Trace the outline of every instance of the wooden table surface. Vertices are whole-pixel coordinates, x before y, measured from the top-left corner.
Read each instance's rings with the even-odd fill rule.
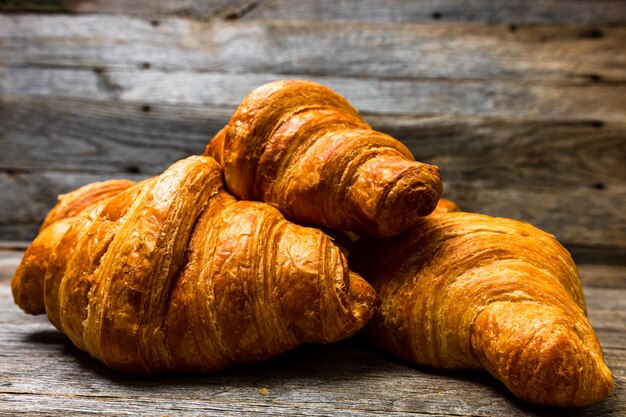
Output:
[[[278,414],[501,416],[539,415],[626,416],[626,163],[626,0],[315,0],[0,0],[0,415],[223,415]],[[114,373],[77,349],[44,318],[24,315],[13,303],[8,283],[22,252],[3,250],[3,242],[31,241],[58,195],[90,182],[114,178],[140,179],[160,173],[176,160],[201,152],[211,136],[227,123],[237,105],[253,87],[280,78],[305,78],[326,84],[348,98],[372,126],[401,140],[419,160],[440,166],[446,196],[458,202],[464,210],[524,220],[552,234],[571,251],[581,267],[590,316],[616,380],[616,390],[601,404],[575,411],[540,408],[520,402],[488,375],[470,372],[445,373],[414,367],[376,351],[358,338],[327,346],[304,346],[265,363],[231,368],[216,375],[169,375],[152,378],[134,378]]]
[[[305,345],[264,363],[233,367],[214,375],[175,374],[152,377],[132,377],[113,372],[75,347],[42,316],[35,317],[24,314],[13,302],[10,290],[10,280],[23,252],[0,250],[0,415],[78,415],[95,414],[123,415],[387,415],[440,416],[626,416],[626,266],[580,265],[591,322],[603,347],[607,364],[615,376],[616,388],[605,401],[576,411],[533,406],[516,399],[499,383],[486,374],[462,371],[447,373],[415,367],[377,351],[357,337],[331,345]]]

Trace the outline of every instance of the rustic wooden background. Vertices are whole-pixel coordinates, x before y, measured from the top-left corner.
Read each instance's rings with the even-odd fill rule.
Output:
[[[55,204],[57,195],[89,182],[112,178],[138,179],[158,173],[176,160],[201,151],[212,135],[225,124],[246,92],[267,81],[284,78],[307,78],[323,83],[345,95],[373,126],[405,142],[418,159],[440,165],[447,195],[467,210],[526,220],[552,233],[570,249],[581,266],[590,313],[618,387],[606,401],[571,415],[626,415],[626,159],[626,1],[611,0],[440,0],[418,1],[388,0],[0,0],[0,248],[22,247],[33,238],[46,212]],[[260,366],[238,368],[216,376],[197,377],[177,376],[144,381],[115,375],[75,349],[43,319],[27,318],[12,304],[8,283],[22,252],[3,251],[0,255],[0,413],[75,415],[93,412],[132,415],[193,412],[210,415],[260,413],[425,415],[562,415],[562,411],[532,407],[517,401],[497,383],[480,373],[443,375],[409,367],[352,340],[332,347],[304,347]]]
[[[613,0],[417,1],[389,0],[268,0],[262,1],[176,0],[1,0],[0,12],[0,241],[30,241],[57,195],[90,181],[119,177],[138,178],[158,173],[177,159],[200,152],[214,132],[224,125],[240,100],[253,88],[271,79],[307,78],[329,85],[351,100],[373,126],[404,141],[419,159],[441,166],[447,196],[458,201],[464,209],[526,220],[556,235],[581,261],[626,262],[626,249],[626,2]]]

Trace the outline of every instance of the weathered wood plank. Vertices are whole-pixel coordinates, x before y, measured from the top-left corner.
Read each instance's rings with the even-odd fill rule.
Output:
[[[599,120],[577,120],[573,121],[480,117],[460,117],[445,115],[429,117],[418,117],[367,115],[366,119],[374,127],[397,138],[405,144],[418,159],[439,165],[447,181],[482,181],[503,186],[510,184],[531,186],[578,187],[601,191],[613,187],[622,188],[626,183],[626,123],[605,123]]]
[[[48,171],[33,173],[12,172],[0,172],[0,187],[2,194],[0,201],[0,240],[31,240],[36,236],[38,229],[46,214],[56,203],[58,195],[72,190],[87,183],[115,178],[126,178],[137,180],[147,177],[146,175],[126,173],[110,174],[69,173],[61,171]]]
[[[326,346],[309,345],[301,347],[272,360],[253,365],[234,367],[214,375],[175,374],[144,378],[127,376],[113,372],[74,347],[41,316],[35,317],[25,315],[13,304],[6,279],[0,279],[0,372],[0,414],[21,415],[81,415],[93,412],[106,415],[161,415],[165,414],[238,415],[335,415],[492,416],[511,415],[561,416],[564,410],[532,406],[515,399],[498,383],[485,374],[461,371],[445,373],[412,366],[373,349],[358,338]],[[569,416],[618,416],[626,412],[626,341],[621,330],[614,325],[624,318],[623,302],[615,301],[624,294],[612,293],[600,294],[591,292],[586,298],[593,307],[607,297],[618,304],[615,310],[598,310],[590,307],[590,317],[604,346],[605,358],[616,379],[616,390],[604,401],[588,408],[566,411]],[[615,269],[611,274],[624,274],[624,267]],[[261,394],[260,389],[266,389],[268,394]]]
[[[587,308],[595,310],[604,310],[614,312],[619,311],[626,314],[626,289],[622,288],[588,287],[585,290],[585,295],[588,300],[587,303]],[[622,329],[626,331],[626,323],[622,320],[621,320],[623,324]],[[622,278],[626,281],[626,273]],[[622,270],[623,274],[626,271]],[[623,336],[626,337],[626,332]]]
[[[538,197],[550,194],[557,187],[579,188],[576,195],[583,198],[585,186],[595,191],[594,213],[612,217],[621,201],[612,195],[623,186],[624,170],[619,163],[624,153],[623,121],[626,116],[624,86],[597,83],[593,80],[612,80],[605,74],[589,74],[587,84],[597,84],[580,88],[578,84],[555,85],[556,75],[534,73],[538,77],[546,77],[552,85],[535,84],[529,87],[514,80],[520,75],[513,71],[510,79],[488,84],[462,77],[453,79],[417,79],[375,80],[350,77],[312,77],[336,88],[367,113],[375,127],[377,118],[390,120],[389,131],[409,144],[419,158],[440,164],[445,171],[444,177],[454,182],[460,201],[469,196],[467,210],[484,211],[482,202],[466,190],[481,186],[501,188],[513,182],[521,186],[512,201],[494,204],[523,204],[529,188]],[[200,149],[204,142],[202,129],[207,128],[208,134],[217,129],[248,90],[263,82],[284,76],[272,73],[261,75],[155,71],[149,61],[137,61],[124,70],[125,63],[101,56],[107,45],[123,44],[125,40],[84,25],[71,35],[89,43],[94,33],[105,39],[77,69],[15,68],[0,70],[2,90],[11,96],[2,103],[1,111],[10,117],[0,118],[0,125],[9,133],[0,144],[4,152],[0,164],[7,169],[45,168],[47,154],[59,157],[52,169],[75,170],[88,163],[92,171],[157,173],[168,162]],[[166,38],[174,32],[174,39],[183,43],[194,34],[193,24],[206,32],[212,24],[195,24],[182,19],[171,19],[154,26],[140,19],[112,18],[114,33],[122,33],[125,28],[120,22],[138,26],[137,42],[150,36],[151,28],[166,28]],[[105,110],[96,116],[79,108],[68,121],[51,103],[64,105],[64,97],[73,103],[96,99],[105,105],[127,110],[136,120],[130,128],[123,123],[124,117]],[[407,117],[407,115],[450,114],[529,119],[533,121],[495,121],[493,125],[465,121],[433,122],[426,118]],[[590,42],[612,39],[608,44],[618,64],[623,56],[618,31],[607,37],[605,31],[590,30],[584,34]],[[574,42],[580,28],[569,28],[558,36],[558,28],[539,28],[548,42]],[[524,209],[494,209],[493,192],[486,204],[491,213],[529,219]],[[28,33],[32,33],[45,43],[57,36],[43,25],[41,30],[19,30],[25,37],[23,50],[28,50]],[[386,25],[363,25],[380,31],[375,34],[392,40],[382,46],[397,46],[398,34],[385,35]],[[578,203],[578,197],[550,198],[541,207]],[[301,22],[288,27],[296,39],[312,25]],[[59,62],[32,61],[23,65],[70,65],[58,51]],[[36,228],[38,217],[26,235],[17,232],[23,225],[9,226],[11,236],[29,236]],[[571,245],[600,244],[597,239],[579,239]],[[145,157],[135,164],[136,147],[147,149]],[[537,32],[526,38],[516,31],[523,42],[538,43]],[[262,30],[277,24],[282,38],[281,22],[260,22]],[[43,109],[36,108],[40,95],[50,95]],[[625,66],[614,65],[613,82]],[[473,37],[489,36],[490,27],[486,32],[470,32]],[[365,45],[366,41],[348,42],[343,47]],[[154,133],[165,128],[171,137],[165,138]],[[253,33],[245,36],[243,44],[255,41]],[[98,60],[115,63],[90,68]],[[2,33],[12,40],[14,26]],[[483,171],[484,155],[488,155],[491,161]],[[56,120],[45,115],[46,110],[60,116]],[[24,153],[18,144],[32,143]],[[187,121],[198,127],[189,134]],[[357,62],[350,71],[358,71],[363,63]],[[182,120],[175,121],[180,109],[185,115]],[[105,160],[103,149],[111,159],[109,166]],[[73,151],[63,150],[62,144],[68,144]],[[233,71],[248,70],[244,64]],[[329,28],[339,28],[342,24],[330,24]],[[537,225],[550,224],[555,218]],[[18,125],[28,126],[22,132]],[[577,222],[570,231],[573,236]],[[170,71],[178,68],[163,66]],[[141,138],[148,131],[148,139]]]
[[[0,169],[27,170],[47,169],[80,172],[95,172],[159,174],[175,161],[193,154],[201,154],[212,136],[228,122],[234,108],[222,109],[213,107],[157,104],[148,108],[134,103],[121,103],[109,100],[103,101],[63,99],[44,97],[4,100],[4,108],[0,108],[0,125],[5,132],[0,144]]]
[[[23,252],[15,250],[0,250],[0,285],[7,285],[14,273],[17,266],[21,260]]]
[[[500,186],[493,183],[480,181],[460,183],[444,180],[444,194],[459,203],[464,210],[526,221],[541,229],[553,234],[565,245],[610,246],[624,247],[624,236],[626,236],[626,223],[622,219],[615,223],[606,219],[623,218],[621,213],[626,203],[624,188],[597,190],[586,188],[555,188],[548,186],[526,187],[522,186],[518,187]]]
[[[413,368],[386,356],[382,356],[355,341],[328,346],[306,346],[263,364],[235,368],[213,376],[164,376],[147,379],[131,378],[111,372],[85,354],[70,346],[66,338],[57,333],[45,322],[37,320],[36,324],[3,325],[3,338],[15,341],[3,346],[3,355],[11,366],[2,373],[12,381],[3,387],[4,394],[20,400],[20,408],[32,413],[43,408],[54,412],[104,409],[108,412],[136,414],[175,412],[229,413],[272,412],[303,414],[333,414],[349,415],[362,413],[402,415],[463,415],[486,416],[506,415],[520,416],[532,410],[542,415],[558,415],[557,411],[528,406],[512,398],[503,388],[483,374],[459,372],[448,374]],[[623,404],[618,391],[604,402],[590,409],[584,409],[571,415],[594,415],[621,411]],[[30,371],[35,363],[45,364],[47,372],[33,381],[32,374],[21,370]],[[265,396],[258,394],[263,387],[269,391]],[[621,352],[614,361],[621,364]],[[4,405],[15,406],[9,399]],[[68,381],[67,374],[75,375]]]
[[[459,201],[465,209],[526,220],[555,234],[568,245],[625,246],[623,225],[624,149],[624,124],[594,120],[578,121],[506,120],[443,116],[422,118],[368,115],[374,126],[405,141],[419,159],[440,164],[447,187],[446,195]],[[45,169],[48,163],[55,169],[88,170],[119,176],[140,172],[156,174],[176,159],[200,151],[212,132],[218,129],[247,90],[242,89],[234,94],[227,83],[211,87],[221,92],[206,96],[219,104],[188,104],[191,100],[176,98],[173,103],[138,100],[131,95],[119,103],[108,97],[114,84],[113,94],[121,94],[124,90],[108,73],[78,72],[86,80],[93,80],[93,85],[79,83],[73,71],[36,69],[37,74],[54,72],[56,77],[41,84],[50,94],[45,98],[39,97],[40,88],[24,82],[24,88],[7,83],[20,97],[6,99],[1,123],[6,136],[1,145],[2,155],[0,166],[6,169]],[[6,213],[2,228],[4,239],[31,239],[40,220],[54,202],[54,194],[70,190],[55,185],[51,194],[47,180],[33,188],[6,185],[6,189],[21,196],[4,199]],[[102,103],[53,96],[66,95],[101,98]],[[29,199],[37,199],[44,195],[45,207],[36,202],[33,210],[22,208],[31,205]],[[352,86],[355,93],[362,94],[358,86]],[[19,219],[13,218],[14,213],[21,213]],[[59,162],[46,162],[57,157]]]
[[[603,265],[624,265],[626,261],[626,248],[603,246],[579,245],[568,245],[567,248],[576,262]]]
[[[626,343],[626,311],[622,309],[598,309],[594,306],[601,304],[604,301],[612,302],[617,295],[613,293],[613,289],[607,290],[610,297],[606,300],[594,298],[599,295],[604,296],[607,294],[600,294],[589,291],[588,287],[585,287],[585,295],[587,302],[592,304],[589,305],[588,316],[590,321],[599,337],[602,341],[602,346],[605,351],[616,349],[625,349]],[[626,376],[626,361],[625,359],[618,365],[622,375]],[[622,297],[624,292],[618,291]],[[626,275],[621,276],[625,279]],[[624,353],[625,358],[626,360],[626,352]]]
[[[342,94],[364,113],[426,115],[443,114],[544,119],[624,121],[626,116],[626,85],[595,85],[582,88],[572,85],[532,85],[503,81],[484,82],[479,81],[431,80],[412,81],[310,76],[294,78],[306,78],[326,85]],[[285,78],[285,74],[233,74],[229,73],[165,72],[150,70],[108,70],[25,68],[0,68],[0,86],[8,97],[38,97],[43,96],[103,100],[112,99],[124,102],[133,102],[139,105],[160,103],[227,107],[234,108],[254,88],[266,82]]]
[[[626,13],[621,0],[570,0],[564,1],[542,0],[517,0],[509,1],[475,0],[471,1],[441,0],[422,2],[398,0],[361,0],[351,1],[319,0],[315,1],[299,0],[267,0],[263,1],[245,0],[229,1],[221,0],[29,0],[4,0],[0,5],[0,12],[34,12],[115,13],[146,16],[173,15],[191,16],[202,19],[217,16],[228,18],[267,18],[319,20],[338,20],[388,22],[422,22],[426,21],[540,23],[594,23],[617,24],[626,22]]]
[[[446,185],[446,196],[458,200],[464,209],[526,220],[557,235],[567,245],[626,247],[623,210],[626,175],[623,164],[625,147],[624,128],[620,123],[519,121],[445,116],[418,118],[369,115],[367,119],[377,128],[394,135],[406,143],[418,159],[440,165]],[[138,104],[34,97],[8,100],[0,120],[6,134],[0,145],[0,167],[6,170],[2,176],[4,195],[0,202],[2,239],[32,239],[42,218],[56,200],[56,195],[91,181],[142,174],[157,174],[176,160],[201,151],[211,135],[225,123],[232,109],[187,105],[152,105],[149,113]],[[44,169],[43,174],[27,172]],[[85,169],[95,174],[81,175]],[[74,171],[73,175],[66,176],[66,170]]]
[[[393,135],[404,142],[419,160],[440,165],[446,185],[446,195],[459,201],[464,209],[527,220],[554,233],[570,245],[626,246],[622,205],[626,178],[626,128],[623,124],[592,121],[556,122],[444,116],[416,118],[369,115],[365,118],[376,128]],[[21,171],[51,170],[98,173],[97,178],[159,173],[176,160],[201,152],[212,134],[227,122],[231,109],[183,105],[152,105],[148,113],[138,104],[34,97],[8,100],[5,110],[0,112],[6,138],[0,143],[0,168],[6,169],[5,218],[3,224],[6,239],[31,239],[42,217],[55,201],[55,195],[84,182],[78,181],[53,185],[46,179],[28,176],[29,181],[42,182],[35,188],[28,188],[18,181],[10,181],[11,170],[19,177]],[[33,204],[28,199],[41,200]]]
[[[626,261],[621,267],[602,265],[591,265],[587,264],[579,266],[579,270],[582,282],[583,282],[586,288],[593,288],[597,287],[608,288],[626,288],[626,268],[622,267],[626,264]],[[623,324],[626,325],[626,319]]]
[[[622,1],[598,1],[506,0],[475,0],[469,1],[447,0],[423,1],[388,0],[335,1],[331,0],[311,1],[303,0],[265,0],[246,14],[245,18],[270,18],[324,20],[392,22],[421,22],[436,21],[497,23],[501,22],[520,23],[626,23],[626,10]]]
[[[209,140],[229,119],[235,106],[225,108],[180,104],[152,104],[149,109],[135,103],[45,97],[6,98],[0,112],[0,123],[5,133],[0,145],[0,168],[21,170],[44,169],[101,171],[158,174],[174,161],[202,151]],[[485,181],[532,186],[583,187],[599,190],[626,185],[626,124],[595,121],[545,121],[451,116],[417,117],[366,115],[366,119],[374,128],[390,134],[405,143],[418,159],[440,165],[448,181]]]
[[[465,210],[527,221],[544,230],[553,234],[565,245],[576,245],[626,247],[626,223],[625,218],[626,194],[623,187],[596,190],[585,187],[526,186],[517,184],[498,185],[494,183],[479,181],[450,182],[444,179],[445,195],[458,202]],[[142,177],[142,175],[125,173],[89,174],[58,171],[36,171],[28,173],[13,171],[0,173],[0,187],[3,191],[3,197],[0,201],[0,240],[31,240],[35,235],[40,223],[49,209],[56,203],[56,196],[89,182],[115,177]]]
[[[300,75],[313,75],[392,78],[407,79],[518,80],[587,85],[606,82],[626,82],[626,53],[623,46],[626,38],[626,27],[556,26],[539,26],[519,27],[513,33],[507,25],[494,26],[465,24],[413,24],[389,25],[340,22],[256,21],[212,21],[204,23],[181,19],[163,19],[157,27],[146,19],[117,16],[88,15],[80,17],[28,15],[0,15],[0,60],[11,66],[47,66],[120,68],[243,73],[249,72]]]
[[[192,16],[205,19],[215,16],[237,16],[253,7],[255,2],[248,0],[3,0],[0,4],[0,12],[9,12],[13,13],[21,12],[58,13],[101,13],[135,15],[156,17],[163,15]]]

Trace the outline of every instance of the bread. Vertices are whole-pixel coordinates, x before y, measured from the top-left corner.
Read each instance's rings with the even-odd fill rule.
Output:
[[[51,224],[63,218],[75,216],[89,206],[96,202],[117,194],[133,185],[133,181],[121,179],[122,180],[111,180],[100,182],[91,183],[69,193],[59,196],[57,205],[47,214],[41,226],[40,231],[44,230]]]
[[[586,315],[585,303],[577,269],[568,252],[551,236],[526,223],[471,213],[451,212],[431,215],[423,219],[409,232],[390,240],[361,238],[350,254],[351,265],[373,284],[381,299],[381,305],[365,332],[369,340],[381,348],[417,364],[445,369],[484,369],[501,381],[517,396],[529,402],[570,407],[590,404],[605,398],[613,387],[612,375],[604,363],[601,348]]]
[[[287,218],[298,222],[377,236],[393,236],[405,230],[435,208],[442,190],[441,178],[437,167],[415,161],[409,150],[397,140],[368,126],[353,107],[342,96],[323,86],[309,81],[285,80],[266,84],[252,91],[238,107],[225,129],[216,135],[205,151],[223,164],[227,189],[239,199],[264,201],[280,209]]]
[[[525,223],[462,212],[454,202],[440,198],[442,187],[438,168],[415,161],[409,151],[396,139],[371,129],[344,98],[327,88],[312,82],[289,80],[265,84],[247,95],[229,122],[206,147],[205,156],[179,161],[161,175],[136,184],[122,180],[92,184],[63,196],[47,217],[38,236],[26,252],[11,285],[16,303],[30,314],[44,314],[77,345],[112,368],[134,373],[152,373],[175,370],[217,371],[231,364],[263,360],[305,342],[328,343],[354,334],[374,316],[364,334],[379,347],[421,365],[447,369],[484,369],[502,382],[517,396],[533,403],[563,406],[581,406],[601,400],[613,389],[613,377],[603,361],[601,347],[587,319],[582,288],[571,256],[553,237]],[[323,231],[290,223],[284,217],[331,230],[342,250]],[[351,265],[371,282],[383,301],[375,314],[379,299],[372,286],[348,268],[343,252],[350,253]],[[221,163],[228,190],[238,198],[263,202],[238,201],[224,190]]]
[[[457,212],[461,211],[461,209],[456,202],[453,201],[448,199],[442,198],[441,198],[432,214],[439,214],[453,212]]]
[[[131,373],[154,373],[173,370],[216,371],[236,362],[254,362],[271,357],[305,342],[327,343],[352,335],[369,320],[378,301],[375,292],[360,276],[348,270],[345,257],[329,238],[319,230],[290,223],[275,209],[263,203],[238,201],[223,190],[221,167],[211,158],[196,156],[175,163],[161,175],[123,189],[118,194],[99,200],[98,188],[107,189],[108,184],[96,184],[65,196],[60,203],[72,206],[72,197],[92,196],[80,204],[84,209],[79,213],[67,210],[73,217],[56,216],[29,247],[11,283],[15,302],[28,313],[47,313],[49,320],[75,344],[112,368]]]

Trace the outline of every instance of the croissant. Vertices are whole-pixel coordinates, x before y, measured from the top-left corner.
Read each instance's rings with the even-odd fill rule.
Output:
[[[585,303],[577,269],[568,252],[551,236],[523,222],[462,212],[436,213],[421,220],[413,229],[402,235],[388,240],[360,239],[350,255],[351,265],[373,284],[381,299],[381,306],[365,330],[367,338],[383,349],[418,364],[447,369],[484,369],[501,381],[518,397],[530,402],[547,405],[580,406],[594,403],[606,397],[613,387],[612,374],[604,363],[600,344],[586,316]]]
[[[58,203],[48,214],[45,218],[40,229],[42,231],[53,223],[64,218],[75,216],[88,207],[96,202],[118,194],[122,191],[135,184],[133,181],[121,179],[122,180],[110,180],[102,182],[97,182],[85,185],[76,190],[58,197]]]
[[[415,161],[409,150],[397,140],[368,126],[353,107],[341,96],[324,86],[309,81],[287,80],[268,83],[252,91],[239,106],[226,127],[214,137],[205,150],[205,155],[213,156],[223,165],[226,183],[230,192],[240,199],[264,201],[280,209],[287,218],[304,223],[384,237],[396,235],[414,224],[419,218],[433,212],[442,190],[441,178],[437,167]]]
[[[28,249],[11,283],[15,302],[28,313],[47,313],[49,320],[79,347],[112,368],[131,373],[152,373],[175,370],[216,371],[236,362],[258,361],[278,354],[303,342],[327,343],[352,335],[369,320],[377,304],[376,293],[360,276],[348,270],[346,259],[330,238],[318,230],[290,223],[274,208],[264,203],[237,201],[223,189],[221,167],[211,157],[195,156],[175,163],[161,175],[135,184],[110,182],[91,185],[62,197],[60,205],[82,207],[82,211],[55,209],[54,221],[44,228]]]
[[[461,211],[461,209],[457,203],[451,200],[445,198],[441,198],[438,202],[438,203],[435,209],[432,213],[433,214],[439,214],[451,212],[456,212]]]

